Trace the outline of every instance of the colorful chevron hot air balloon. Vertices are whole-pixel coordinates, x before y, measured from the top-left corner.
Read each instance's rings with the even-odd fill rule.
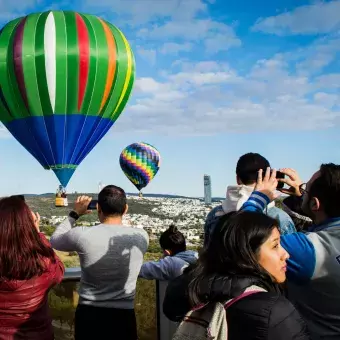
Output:
[[[130,96],[134,81],[135,73],[134,57],[128,42],[121,31],[109,23],[95,16],[68,11],[50,11],[42,13],[36,13],[10,22],[0,31],[0,120],[17,140],[32,154],[45,169],[52,169],[65,188],[76,168],[107,132],[122,112]]]
[[[123,171],[126,176],[134,185],[140,192],[142,188],[147,186],[150,181],[154,178],[158,171],[160,166],[161,160],[159,151],[153,146],[149,144],[145,143],[135,143],[126,147],[122,152],[120,156],[120,165]]]

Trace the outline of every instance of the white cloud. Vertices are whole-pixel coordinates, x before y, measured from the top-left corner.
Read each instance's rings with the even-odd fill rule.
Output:
[[[138,46],[137,49],[137,53],[145,60],[149,62],[150,62],[151,65],[154,65],[156,62],[156,58],[157,54],[156,50],[146,49],[145,49],[140,46]]]
[[[198,43],[203,42],[206,48],[208,53],[215,53],[219,51],[227,50],[233,47],[237,47],[241,46],[241,40],[237,37],[233,27],[226,24],[209,19],[195,19],[197,20],[183,21],[169,21],[163,24],[155,25],[149,28],[144,28],[139,31],[138,37],[150,40],[169,39],[178,39]]]
[[[340,88],[340,73],[335,73],[331,74],[328,74],[319,76],[317,79],[317,85],[319,88],[326,89],[336,89]]]
[[[229,65],[212,61],[193,63],[179,60],[173,63],[173,69],[177,69],[175,73],[164,72],[162,79],[143,78],[138,80],[134,100],[126,110],[128,115],[123,115],[118,123],[123,131],[125,127],[139,131],[173,135],[211,135],[230,132],[263,131],[267,130],[274,131],[282,129],[294,130],[321,129],[340,125],[340,101],[334,92],[340,85],[340,74],[321,75],[315,78],[295,72],[290,54],[279,54],[270,59],[258,60],[246,75],[241,75],[235,70],[231,69]],[[143,128],[137,123],[144,121]],[[296,58],[295,63],[299,63],[301,58]]]
[[[340,52],[340,31],[335,33],[315,40],[312,43],[306,46],[289,52],[281,53],[280,58],[285,61],[287,67],[290,65],[294,67],[299,75],[309,76],[313,74],[320,74],[324,69],[327,66],[337,59]],[[278,57],[279,55],[275,56]]]
[[[236,37],[236,36],[230,27],[230,31],[227,33],[210,34],[209,37],[206,38],[204,42],[208,53],[213,54],[220,51],[226,51],[233,47],[238,47],[242,44],[240,39]]]
[[[202,73],[196,72],[181,72],[176,74],[169,77],[169,80],[178,84],[184,85],[187,84],[196,86],[212,84],[226,83],[229,82],[231,83],[236,81],[234,74],[225,72],[200,72]]]
[[[181,60],[177,60],[171,65],[174,67],[180,67],[181,71],[188,72],[217,72],[221,71],[222,72],[231,71],[231,70],[228,64],[214,61],[208,61],[190,62]]]
[[[17,2],[11,1],[0,0],[0,22],[1,24],[5,24],[9,21],[19,17],[22,17],[28,14],[26,13],[35,9],[34,8],[38,5],[42,3],[42,0],[24,0],[20,2],[20,6],[19,7]]]
[[[167,42],[169,43],[165,43],[160,50],[161,53],[164,54],[172,54],[176,55],[180,52],[182,51],[187,52],[191,51],[193,44],[189,43],[182,43],[182,44],[171,42]]]
[[[332,108],[335,105],[339,105],[340,101],[340,100],[339,96],[335,94],[331,94],[323,92],[318,92],[314,94],[314,101],[317,103],[326,107]]]
[[[152,78],[144,77],[146,78],[140,78],[136,80],[135,85],[135,91],[141,93],[149,93],[162,92],[168,90],[169,90],[169,86],[167,84],[163,84],[159,82],[158,82]]]
[[[338,0],[327,2],[318,2],[310,5],[300,6],[289,12],[287,12],[274,16],[258,19],[254,26],[252,28],[253,31],[258,31],[272,34],[281,35],[306,34],[317,34],[328,33],[340,29],[340,1]]]
[[[91,0],[85,0],[82,4],[82,10],[88,12],[92,12],[114,23],[119,27],[138,28],[137,37],[145,42],[156,41],[160,43],[167,41],[159,51],[163,54],[172,54],[176,55],[182,52],[188,52],[192,50],[192,43],[201,43],[206,49],[209,54],[214,54],[220,51],[225,51],[231,48],[241,46],[241,40],[237,37],[233,27],[222,22],[212,20],[208,11],[208,4],[214,4],[215,0],[117,0],[113,1],[109,0],[103,0],[99,1]]]
[[[120,17],[125,17],[127,23],[134,26],[147,23],[158,18],[172,18],[178,20],[189,20],[195,17],[198,13],[202,13],[206,12],[207,8],[206,4],[201,0],[120,0],[103,0],[99,1],[95,0],[84,0],[82,6],[87,9],[92,9],[96,11],[104,11],[110,15],[116,15],[118,12]]]
[[[137,35],[138,39],[149,42],[151,40],[161,42],[168,41],[161,50],[161,53],[177,54],[181,52],[189,52],[192,48],[192,43],[202,43],[211,55],[220,51],[225,51],[233,47],[239,47],[242,41],[237,37],[233,27],[222,22],[212,20],[208,12],[208,4],[203,0],[114,0],[116,1],[106,0],[97,1],[91,0],[85,0],[82,5],[84,11],[92,11],[108,20],[113,22],[119,27],[129,26],[138,29]],[[179,39],[179,41],[170,41],[175,39]],[[211,5],[215,1],[209,1]]]

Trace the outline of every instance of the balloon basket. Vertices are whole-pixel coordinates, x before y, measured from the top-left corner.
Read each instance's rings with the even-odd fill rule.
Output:
[[[66,189],[61,186],[58,187],[55,199],[55,206],[58,207],[67,207],[68,205],[68,201],[67,196]]]
[[[142,192],[139,192],[139,196],[138,194],[139,198],[143,198],[143,196]]]

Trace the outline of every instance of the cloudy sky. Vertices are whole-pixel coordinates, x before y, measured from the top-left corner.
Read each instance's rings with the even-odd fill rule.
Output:
[[[203,174],[211,174],[214,196],[224,196],[226,186],[235,182],[235,165],[240,155],[247,152],[258,152],[266,156],[274,167],[295,167],[306,181],[322,162],[339,162],[340,89],[340,1],[265,0],[93,0],[52,2],[41,0],[20,0],[20,11],[14,1],[0,0],[0,22],[3,26],[8,20],[28,13],[53,9],[75,10],[101,16],[121,29],[131,44],[136,60],[136,81],[131,99],[124,112],[111,130],[79,167],[69,185],[68,191],[96,191],[99,181],[120,185],[128,191],[136,190],[121,172],[118,161],[121,150],[130,143],[144,141],[155,145],[162,154],[162,168],[145,192],[203,196]],[[41,169],[38,163],[4,130],[0,130],[0,172],[0,194],[53,192],[58,183],[53,173]]]

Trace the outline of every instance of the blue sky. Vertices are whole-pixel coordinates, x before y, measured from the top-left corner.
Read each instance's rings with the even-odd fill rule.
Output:
[[[339,65],[340,37],[340,1],[243,0],[95,0],[50,2],[42,0],[20,0],[20,11],[14,2],[0,2],[0,23],[5,24],[8,20],[33,12],[51,9],[69,9],[99,15],[117,26],[124,32],[131,44],[136,58],[136,80],[133,94],[126,109],[114,126],[79,167],[70,182],[68,191],[96,191],[99,183],[120,185],[128,192],[136,191],[121,171],[119,165],[119,154],[126,145],[139,141],[151,143],[161,151],[162,167],[155,178],[143,192],[150,193],[166,193],[199,196],[203,196],[203,174],[211,174],[213,196],[225,196],[226,185],[235,183],[235,167],[238,157],[247,152],[258,152],[266,156],[274,167],[294,167],[306,181],[322,162],[340,162],[339,107],[340,69]],[[32,156],[4,131],[0,129],[0,195],[16,193],[40,193],[54,191],[59,183],[53,173],[42,169]]]

